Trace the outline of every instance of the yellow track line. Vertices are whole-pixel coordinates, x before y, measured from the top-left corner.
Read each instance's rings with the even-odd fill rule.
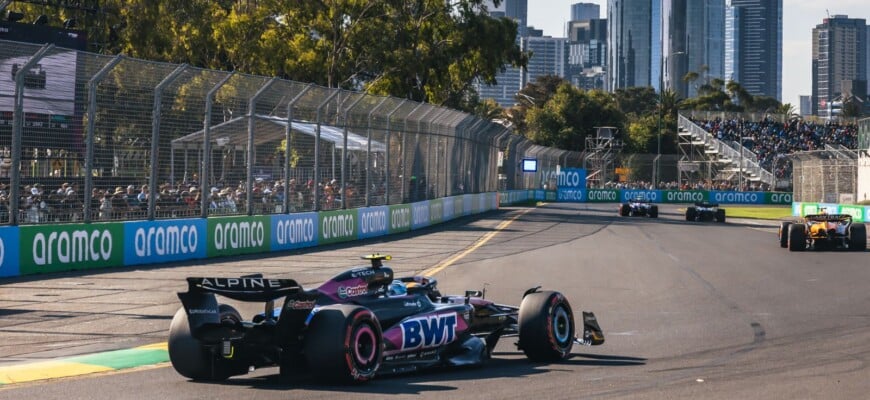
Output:
[[[438,265],[437,265],[422,272],[421,275],[434,275],[458,261],[485,244],[489,241],[502,230],[503,230],[518,218],[533,210],[533,208],[529,208],[520,212],[516,215],[509,219],[500,223],[493,231],[487,233],[466,249],[459,253],[452,256]]]

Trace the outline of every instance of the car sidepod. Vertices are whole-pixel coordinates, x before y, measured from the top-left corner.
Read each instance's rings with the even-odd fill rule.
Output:
[[[473,307],[466,304],[437,304],[435,308],[428,312],[411,315],[384,330],[385,354],[383,372],[404,372],[439,365],[464,365],[481,363],[488,355],[482,340],[469,333],[469,320]]]

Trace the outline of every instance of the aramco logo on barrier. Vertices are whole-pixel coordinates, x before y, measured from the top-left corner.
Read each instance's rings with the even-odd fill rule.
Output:
[[[562,169],[558,175],[557,186],[560,189],[572,188],[577,189],[581,189],[586,187],[586,169],[569,168],[567,169]]]
[[[710,192],[713,196],[712,202],[717,203],[759,203],[761,199],[759,192]]]
[[[793,193],[778,193],[774,192],[770,194],[770,204],[787,204],[793,202]]]
[[[395,207],[390,210],[390,230],[408,229],[411,225],[411,212],[410,208],[404,207]]]
[[[279,245],[309,243],[315,241],[315,228],[316,224],[313,217],[309,218],[302,218],[287,220],[279,220],[276,224],[276,240]]]
[[[354,236],[355,233],[354,228],[354,219],[352,215],[346,214],[341,214],[337,215],[327,216],[323,218],[322,227],[322,235],[324,239],[329,239],[349,237]]]
[[[32,252],[33,260],[36,265],[50,265],[56,262],[62,264],[91,261],[107,261],[112,257],[113,241],[111,231],[97,229],[90,232],[83,230],[52,232],[47,235],[41,232],[35,234],[32,246]]]
[[[683,202],[687,203],[702,202],[704,201],[704,193],[697,191],[667,191],[665,199],[666,202]]]
[[[265,227],[261,221],[244,221],[242,222],[235,222],[219,223],[215,226],[214,235],[214,245],[217,250],[237,249],[254,248],[263,246],[265,242]]]
[[[360,231],[365,234],[376,232],[386,232],[388,228],[386,210],[380,210],[364,211],[360,211]]]
[[[194,225],[183,225],[180,227],[175,225],[171,225],[166,227],[159,226],[146,228],[140,228],[135,231],[134,238],[134,249],[137,257],[142,257],[187,254],[196,252],[198,244],[198,231]]]

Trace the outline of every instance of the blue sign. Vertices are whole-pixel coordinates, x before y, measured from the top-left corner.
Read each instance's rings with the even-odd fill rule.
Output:
[[[721,204],[765,204],[765,192],[751,192],[729,191],[709,191],[709,202]]]
[[[426,227],[430,225],[429,206],[429,201],[422,201],[420,202],[412,203],[411,211],[411,215],[412,219],[411,229],[418,229]]]
[[[179,220],[147,221],[124,222],[124,265],[150,264],[202,258],[206,258],[207,236],[207,224],[205,219],[183,219]]]
[[[455,201],[456,197],[446,197],[442,199],[443,210],[442,208],[443,217],[443,221],[447,221],[452,220],[455,216]]]
[[[19,227],[0,227],[0,277],[12,277],[20,275],[19,262],[20,240]]]
[[[802,203],[797,202],[793,202],[795,203],[792,203],[792,215],[795,216],[801,216],[802,207]]]
[[[662,201],[661,191],[657,190],[621,190],[621,201],[626,202],[635,199],[639,197],[649,202],[658,203]]]
[[[870,206],[865,206],[863,207],[864,211],[864,216],[863,220],[866,222],[870,222]]]
[[[358,208],[359,234],[359,238],[362,239],[386,235],[389,231],[389,206],[375,206],[377,207]]]
[[[306,213],[300,213],[276,215],[271,215],[271,250],[274,251],[295,249],[315,246],[318,244],[319,232],[319,222],[318,213],[314,212],[308,212]]]
[[[586,189],[586,169],[579,168],[566,168],[561,170],[558,176],[557,187],[559,189]]]
[[[559,188],[557,191],[557,202],[586,202],[586,189],[579,188],[575,189],[567,189]]]

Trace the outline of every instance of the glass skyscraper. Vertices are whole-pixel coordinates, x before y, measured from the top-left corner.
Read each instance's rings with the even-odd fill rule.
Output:
[[[606,89],[610,91],[621,88],[640,86],[657,86],[658,76],[657,72],[660,59],[652,49],[660,46],[660,19],[653,17],[653,11],[659,7],[659,0],[609,0],[607,10],[608,27],[607,68]]]
[[[867,86],[867,27],[865,19],[849,18],[845,15],[835,15],[830,18],[825,18],[822,24],[817,25],[812,31],[812,39],[813,85],[812,90],[814,115],[829,117],[834,115],[835,102],[846,92],[866,98]]]
[[[725,17],[725,0],[663,0],[662,7],[664,44],[663,44],[665,88],[673,89],[681,98],[695,97],[699,87],[714,78],[722,78],[724,73]],[[690,81],[683,79],[690,73],[697,73],[697,79]]]
[[[600,7],[598,4],[590,3],[576,3],[571,6],[571,21],[579,21],[595,19],[600,19]]]
[[[782,101],[782,22],[783,0],[729,0],[727,5],[726,20],[726,47],[731,48],[726,53],[726,79],[732,78],[752,95],[772,97]]]

